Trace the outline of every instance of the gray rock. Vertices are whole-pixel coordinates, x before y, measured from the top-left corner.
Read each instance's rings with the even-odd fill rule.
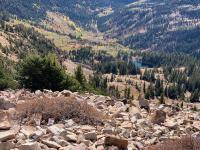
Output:
[[[140,96],[139,100],[139,104],[140,108],[145,108],[143,109],[149,110],[150,105],[149,107],[149,101],[144,99],[144,96],[141,96],[140,94],[139,98]]]
[[[165,122],[166,118],[166,112],[165,112],[161,110],[156,110],[151,117],[151,122],[155,124],[160,124]]]
[[[65,122],[65,126],[68,128],[71,127],[76,124],[72,119],[68,119],[70,120],[65,120],[66,124]]]
[[[63,129],[64,125],[62,124],[54,124],[56,125],[49,126],[47,129],[47,131],[53,134],[54,135],[58,135],[66,130]]]
[[[92,131],[84,134],[85,138],[85,139],[89,140],[93,140],[91,141],[96,140],[97,140],[97,135],[95,131]]]
[[[113,134],[114,133],[112,127],[107,127],[102,130],[103,134]]]

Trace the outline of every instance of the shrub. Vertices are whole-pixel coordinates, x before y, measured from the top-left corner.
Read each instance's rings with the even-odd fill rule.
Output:
[[[37,114],[41,114],[42,116],[42,120],[46,121],[50,118],[54,118],[56,122],[65,119],[72,119],[78,123],[83,124],[102,124],[107,118],[106,116],[97,110],[93,107],[84,102],[77,101],[76,99],[71,97],[67,98],[63,97],[57,97],[55,98],[43,98],[31,100],[29,100],[21,104],[18,104],[16,107],[17,110],[21,119],[26,118],[30,118],[32,115]]]
[[[158,146],[153,146],[147,149],[150,150],[199,150],[200,148],[200,140],[190,136],[186,136],[184,137],[180,138],[182,139],[172,140],[168,140],[162,144],[156,145]]]
[[[7,73],[7,71],[2,67],[0,67],[0,90],[3,90],[9,88],[13,88],[13,89],[18,87],[18,85],[17,81],[15,81],[12,75],[12,74]]]
[[[42,58],[42,57],[36,55],[31,55],[29,56],[19,63],[18,67],[19,79],[20,82],[23,87],[26,88],[30,89],[34,91],[37,90],[50,89],[54,91],[58,90],[69,89],[71,88],[74,89],[78,87],[78,83],[71,77],[67,75],[66,75],[65,71],[54,54],[50,54]]]

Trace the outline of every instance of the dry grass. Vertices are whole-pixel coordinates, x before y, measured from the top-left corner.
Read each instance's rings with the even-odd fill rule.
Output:
[[[93,125],[100,124],[98,125],[103,124],[103,122],[107,120],[107,117],[96,109],[85,102],[81,102],[76,100],[76,99],[71,97],[67,98],[63,97],[58,97],[54,98],[43,98],[35,100],[30,100],[23,103],[17,105],[17,111],[19,112],[19,116],[21,119],[26,118],[30,118],[35,114],[41,114],[42,118],[42,120],[46,122],[50,118],[54,118],[56,122],[61,121],[65,119],[74,119],[77,123],[84,124],[89,124]]]
[[[148,150],[200,150],[200,140],[198,139],[196,139],[190,136],[186,136],[180,139],[174,140],[168,140],[162,144],[159,144],[159,145],[148,148]]]

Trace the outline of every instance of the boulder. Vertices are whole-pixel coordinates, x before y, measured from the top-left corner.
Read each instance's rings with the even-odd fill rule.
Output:
[[[82,125],[84,126],[80,126],[80,129],[83,131],[89,131],[97,129],[96,128],[92,126],[86,125]]]
[[[42,150],[41,147],[40,147],[38,142],[27,142],[29,143],[22,144],[19,148],[19,150]]]
[[[41,130],[38,130],[33,133],[31,134],[30,135],[29,137],[36,140],[40,139],[46,132],[45,132]]]
[[[84,134],[86,140],[92,140],[90,141],[97,140],[97,133],[94,131],[89,132]]]
[[[140,108],[145,109],[146,109],[148,112],[150,108],[149,104],[149,101],[143,98],[145,97],[141,96],[140,96],[139,100],[139,104]]]
[[[10,108],[16,107],[15,106],[15,104],[8,100],[5,99],[7,98],[4,98],[0,97],[0,109],[7,110]]]
[[[37,130],[35,127],[31,126],[21,126],[21,128],[20,132],[24,134],[25,136],[29,138],[31,134],[32,136]]]
[[[163,125],[166,127],[170,129],[177,129],[178,127],[178,123],[174,121],[171,121],[171,120],[167,122]]]
[[[137,118],[134,116],[132,117],[130,118],[132,119],[130,119],[132,123],[136,124],[135,123],[137,122]]]
[[[9,142],[4,142],[0,143],[0,150],[9,150],[14,148],[15,146],[15,144],[11,142],[7,141]]]
[[[0,130],[9,130],[11,128],[11,124],[9,118],[8,113],[4,111],[0,111]]]
[[[69,142],[68,142],[61,137],[59,136],[54,136],[50,139],[53,141],[54,141],[63,147],[70,145],[69,144]]]
[[[90,145],[91,141],[85,139],[85,138],[83,134],[79,134],[77,138],[77,142],[78,144],[83,143],[88,146]]]
[[[8,141],[9,140],[15,138],[15,136],[16,134],[14,130],[10,130],[6,131],[0,132],[0,142]]]
[[[76,124],[72,119],[68,119],[70,120],[65,120],[65,127],[69,128],[70,127],[71,127]]]
[[[120,149],[122,149],[126,150],[128,146],[128,141],[127,140],[118,138],[114,136],[106,136],[105,141],[105,145],[108,146],[116,146]]]
[[[141,113],[139,109],[140,108],[134,107],[136,106],[132,106],[129,108],[129,112],[130,116],[132,116],[136,114],[140,114]]]
[[[64,125],[62,124],[54,124],[56,125],[49,126],[47,129],[47,131],[53,134],[54,135],[58,135],[66,130],[62,129],[64,128]]]
[[[113,134],[113,131],[112,127],[106,127],[102,130],[103,134]]]
[[[35,95],[39,97],[42,96],[43,96],[43,92],[39,90],[36,90],[35,93]]]
[[[77,140],[77,135],[75,134],[67,134],[69,135],[65,135],[64,137],[66,141],[71,142],[76,142]]]
[[[165,122],[166,118],[166,112],[165,112],[162,110],[156,110],[151,117],[151,122],[154,124],[160,124]]]
[[[126,121],[122,123],[121,126],[123,128],[128,129],[132,129],[133,127],[132,123],[127,121]]]
[[[71,145],[64,147],[60,148],[59,150],[88,150],[87,146],[83,143],[77,145],[73,146],[75,145]]]
[[[63,147],[57,143],[53,141],[46,140],[42,140],[42,143],[46,145],[50,148],[54,148],[59,149],[57,148]]]
[[[72,95],[73,93],[71,91],[67,90],[63,90],[61,93],[63,96],[68,97]]]

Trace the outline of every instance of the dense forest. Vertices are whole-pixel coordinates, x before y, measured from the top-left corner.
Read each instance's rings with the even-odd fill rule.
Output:
[[[145,98],[150,99],[162,97],[168,97],[172,99],[180,99],[195,102],[199,101],[200,87],[200,77],[199,79],[200,71],[200,61],[192,55],[187,55],[183,53],[174,53],[152,52],[127,52],[119,51],[117,56],[115,57],[110,56],[104,52],[98,52],[96,53],[87,48],[75,51],[72,51],[67,54],[68,58],[72,59],[73,61],[82,63],[90,66],[94,70],[98,73],[104,74],[108,73],[112,73],[114,75],[140,75],[140,79],[146,81],[151,85],[142,87],[143,91],[145,95]],[[146,66],[143,74],[140,71],[141,68],[137,66],[133,60],[133,57],[141,57],[142,66]],[[165,78],[161,78],[158,76],[156,74],[163,74]],[[189,97],[186,95],[187,91],[191,93],[191,96]],[[162,68],[162,71],[161,71],[157,68]],[[142,92],[140,87],[138,90]]]

